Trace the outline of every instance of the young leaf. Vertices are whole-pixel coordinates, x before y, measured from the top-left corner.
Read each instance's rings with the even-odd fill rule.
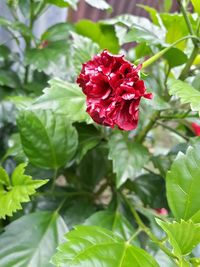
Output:
[[[180,98],[180,99],[183,104],[188,103],[190,103],[191,109],[194,111],[198,111],[200,115],[200,92],[194,88],[189,84],[180,80],[170,79],[168,83],[169,92],[171,95],[175,95]]]
[[[63,80],[55,79],[50,81],[50,87],[45,89],[42,96],[38,98],[32,107],[32,109],[41,109],[45,110],[50,109],[56,114],[65,115],[72,121],[82,122],[86,121],[88,123],[92,121],[89,116],[86,112],[86,98],[81,89],[77,84],[61,81]]]
[[[20,209],[22,209],[21,203],[27,202],[30,201],[30,195],[32,195],[37,191],[35,190],[48,182],[48,180],[32,180],[31,176],[28,176],[24,174],[26,164],[22,164],[18,165],[14,171],[11,177],[11,184],[8,180],[8,175],[6,175],[4,170],[1,167],[0,171],[0,203],[3,203],[3,205],[0,205],[0,218],[4,218],[4,220],[6,216],[12,216],[13,213]],[[5,187],[1,186],[2,183]]]
[[[130,239],[133,234],[134,234],[135,230],[131,224],[129,222],[123,215],[118,212],[106,211],[101,211],[95,213],[86,220],[84,224],[86,225],[90,225],[99,226],[107,229],[112,231],[122,238],[122,239],[126,240]]]
[[[113,134],[109,140],[109,159],[113,161],[113,169],[114,171],[117,175],[117,187],[119,187],[129,178],[134,178],[141,173],[142,168],[148,160],[149,156],[148,150],[143,146],[141,144],[134,142],[129,141],[131,140],[125,140],[124,136],[120,133],[116,133],[118,134]]]
[[[1,185],[8,186],[10,185],[10,180],[8,175],[6,171],[6,170],[1,167],[0,168],[0,187]]]
[[[176,218],[181,219],[188,220],[200,210],[200,200],[199,196],[200,178],[200,156],[199,152],[200,146],[196,145],[195,147],[189,147],[184,155],[181,151],[175,160],[172,165],[170,170],[167,174],[166,181],[167,193],[167,197],[169,205],[173,213]],[[196,218],[195,222],[200,222],[200,218]]]
[[[100,227],[92,226],[78,226],[72,231],[67,234],[66,237],[68,241],[65,243],[59,246],[58,251],[53,258],[53,263],[58,267],[64,266],[77,267],[85,266],[90,267],[99,266],[114,267],[118,266],[123,267],[132,267],[134,262],[134,267],[159,267],[154,258],[142,249],[131,245],[127,242],[117,236],[110,231]]]
[[[18,219],[10,224],[5,228],[5,232],[1,235],[0,242],[0,266],[9,267],[14,266],[25,267],[53,267],[49,262],[52,256],[55,252],[57,247],[62,240],[64,235],[68,230],[68,229],[62,218],[59,216],[57,212],[39,212],[26,215]]]
[[[21,140],[24,152],[29,159],[31,163],[39,167],[56,169],[67,164],[71,160],[75,153],[77,148],[78,142],[78,137],[76,129],[72,126],[65,116],[55,114],[49,110],[39,110],[33,111],[29,110],[25,110],[20,113],[17,121],[20,133]]]
[[[191,220],[187,222],[182,220],[181,221],[180,223],[176,222],[171,223],[162,221],[158,219],[156,219],[157,222],[167,234],[169,241],[173,248],[175,254],[180,255],[185,255],[190,253],[196,245],[197,246],[200,242],[200,224],[196,224],[191,221]]]

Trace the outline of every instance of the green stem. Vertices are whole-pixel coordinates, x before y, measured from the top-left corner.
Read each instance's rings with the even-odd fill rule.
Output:
[[[186,78],[189,71],[195,59],[199,52],[199,46],[195,44],[192,52],[188,60],[179,77],[180,80],[185,80],[185,78]]]
[[[122,194],[120,194],[126,204],[129,208],[139,227],[149,236],[151,240],[157,244],[163,252],[173,259],[176,260],[178,259],[168,248],[164,246],[162,242],[154,235],[148,227],[144,224],[136,210],[135,210],[133,206],[129,201],[125,195],[121,193]]]
[[[143,61],[142,68],[143,69],[145,69],[146,68],[159,59],[170,49],[175,46],[179,43],[187,39],[194,39],[199,41],[199,38],[193,35],[189,35],[187,36],[186,36],[180,39],[173,43],[169,46],[159,52],[144,62]]]
[[[106,182],[102,184],[100,188],[95,192],[94,196],[97,197],[102,194],[109,185],[109,183],[107,180]]]
[[[187,62],[180,75],[179,79],[181,80],[185,80],[185,78],[186,78],[191,66],[194,61],[194,60],[198,54],[199,50],[199,39],[197,39],[193,38],[192,41],[194,45],[194,47],[190,57]],[[181,0],[177,0],[178,3],[180,7],[180,9],[184,17],[186,25],[187,25],[188,30],[191,35],[195,35],[195,33],[192,26],[191,22],[189,18],[186,10]],[[199,25],[197,28],[197,37],[198,35],[198,29]]]
[[[187,26],[190,34],[193,35],[195,35],[194,31],[192,27],[191,23],[186,10],[182,3],[182,0],[177,0],[178,3],[180,7],[180,9],[183,15]],[[195,40],[193,40],[194,45],[195,44]]]
[[[160,115],[161,111],[155,111],[152,115],[149,122],[143,130],[137,135],[135,139],[137,142],[141,142],[141,144],[144,140],[146,136],[151,129],[153,127]]]
[[[51,188],[51,193],[54,191],[55,187],[56,180],[58,171],[59,170],[55,169],[53,178]]]
[[[166,129],[176,134],[181,137],[187,141],[189,141],[189,138],[177,131],[173,128],[172,128],[169,126],[158,121],[156,123]]]
[[[30,3],[30,8],[29,12],[30,10],[29,26],[30,31],[32,31],[34,23],[35,18],[34,17],[34,0],[31,0]],[[24,83],[26,85],[28,83],[29,73],[30,67],[28,66],[25,67]],[[31,47],[31,37],[27,38],[29,39],[25,39],[26,43],[26,50],[30,49]]]
[[[196,115],[192,115],[178,114],[180,115],[175,116],[177,115],[172,115],[160,116],[159,119],[164,120],[180,120],[184,118],[198,118],[198,116]]]

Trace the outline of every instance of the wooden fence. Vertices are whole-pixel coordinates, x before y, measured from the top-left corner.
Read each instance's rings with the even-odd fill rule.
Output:
[[[76,12],[72,11],[69,12],[69,17],[68,15],[69,20],[75,22],[83,18],[92,19],[90,20],[96,21],[100,19],[103,19],[113,17],[117,15],[124,14],[126,13],[135,15],[140,16],[148,17],[148,13],[146,11],[136,5],[139,4],[148,5],[157,9],[158,10],[160,10],[162,6],[163,0],[107,0],[107,1],[113,8],[113,12],[110,13],[105,11],[100,11],[97,9],[93,8],[86,4],[84,0],[81,0],[79,3],[78,9]],[[173,5],[171,10],[172,12],[178,10],[178,6],[176,2],[177,1],[173,1]]]

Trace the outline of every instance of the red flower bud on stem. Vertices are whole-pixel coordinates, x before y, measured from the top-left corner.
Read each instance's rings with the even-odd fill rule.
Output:
[[[112,55],[106,49],[100,54],[94,56],[93,59],[84,64],[83,65],[82,69],[77,81],[86,96],[87,111],[94,121],[99,124],[108,126],[113,128],[116,125],[120,129],[127,131],[135,129],[138,123],[139,106],[141,97],[152,99],[152,94],[146,92],[146,88],[143,80],[140,79],[139,74],[142,65],[136,66],[125,60],[123,55]]]

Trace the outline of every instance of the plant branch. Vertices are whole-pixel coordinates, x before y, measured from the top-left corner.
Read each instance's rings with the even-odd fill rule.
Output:
[[[145,138],[148,133],[152,128],[156,122],[160,115],[161,111],[155,111],[152,115],[149,122],[143,130],[136,136],[135,140],[138,142],[143,142]]]
[[[124,194],[120,193],[121,196],[124,201],[130,210],[138,225],[150,238],[150,239],[158,245],[162,251],[170,257],[176,260],[178,260],[178,257],[171,252],[167,247],[163,245],[162,241],[159,240],[151,231],[143,222],[140,217],[136,210],[135,210],[133,206],[128,199]]]
[[[185,80],[185,78],[186,78],[189,71],[195,59],[199,52],[199,46],[195,44],[192,52],[188,60],[179,77],[180,80]]]
[[[177,131],[173,128],[165,124],[158,121],[156,123],[166,129],[176,134],[181,137],[187,141],[189,141],[189,138],[186,136]]]
[[[169,46],[165,48],[144,62],[143,61],[142,68],[143,69],[145,69],[146,68],[159,59],[170,49],[175,46],[179,43],[187,39],[192,39],[193,41],[193,39],[197,40],[196,42],[198,43],[199,42],[199,38],[197,36],[193,35],[187,35],[189,36],[185,36],[182,38],[173,43]]]
[[[183,15],[187,26],[190,34],[193,35],[195,35],[194,31],[192,27],[191,23],[186,10],[184,6],[183,5],[182,0],[177,0],[178,3],[180,7],[180,9]],[[193,40],[194,45],[195,44],[195,40]]]
[[[97,197],[102,194],[109,185],[109,182],[107,181],[101,185],[99,189],[95,192],[94,197]]]
[[[194,60],[198,54],[199,50],[199,40],[194,38],[192,38],[192,41],[194,45],[194,47],[189,59],[188,60],[179,77],[180,80],[185,80],[192,64]],[[188,30],[191,35],[195,35],[195,33],[192,26],[191,22],[189,18],[186,10],[181,0],[177,0],[178,3],[180,7],[180,9],[184,17]],[[198,34],[198,29],[199,25],[197,28],[197,36]]]

